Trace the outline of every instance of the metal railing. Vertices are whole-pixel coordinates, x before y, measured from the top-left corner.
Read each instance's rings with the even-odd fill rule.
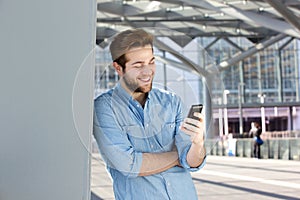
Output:
[[[298,130],[296,131],[279,131],[267,132],[263,133],[261,137],[265,139],[280,138],[300,138],[300,131]]]

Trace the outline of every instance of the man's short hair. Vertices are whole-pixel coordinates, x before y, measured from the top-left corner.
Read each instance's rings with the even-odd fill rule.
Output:
[[[153,46],[153,35],[149,33],[142,29],[131,29],[122,32],[116,35],[113,40],[110,46],[110,49],[112,60],[115,61],[123,55],[127,53],[130,49],[138,47],[143,47],[150,44],[152,48]]]

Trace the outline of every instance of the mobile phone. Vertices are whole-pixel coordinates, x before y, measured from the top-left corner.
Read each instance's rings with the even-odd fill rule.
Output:
[[[194,115],[195,111],[196,112],[202,113],[201,112],[203,108],[203,105],[201,104],[195,104],[197,105],[192,105],[190,109],[188,114],[188,118],[190,118],[194,119],[199,120],[199,118],[195,116]]]

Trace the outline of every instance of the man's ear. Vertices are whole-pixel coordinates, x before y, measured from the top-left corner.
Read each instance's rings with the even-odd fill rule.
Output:
[[[113,66],[117,72],[119,76],[122,76],[123,74],[123,69],[117,62],[113,62]]]

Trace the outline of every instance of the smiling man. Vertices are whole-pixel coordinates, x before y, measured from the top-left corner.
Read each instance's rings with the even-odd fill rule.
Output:
[[[187,199],[191,200],[198,199],[190,172],[200,170],[205,165],[204,130],[204,118],[202,114],[194,113],[198,120],[183,117],[182,102],[176,94],[152,87],[153,80],[156,68],[153,50],[153,36],[142,29],[133,29],[122,32],[115,36],[110,46],[113,65],[120,78],[119,82],[114,88],[99,96],[95,101],[94,135],[103,159],[112,178],[114,192],[116,200],[139,200],[143,199],[156,200],[165,199],[178,200]]]

